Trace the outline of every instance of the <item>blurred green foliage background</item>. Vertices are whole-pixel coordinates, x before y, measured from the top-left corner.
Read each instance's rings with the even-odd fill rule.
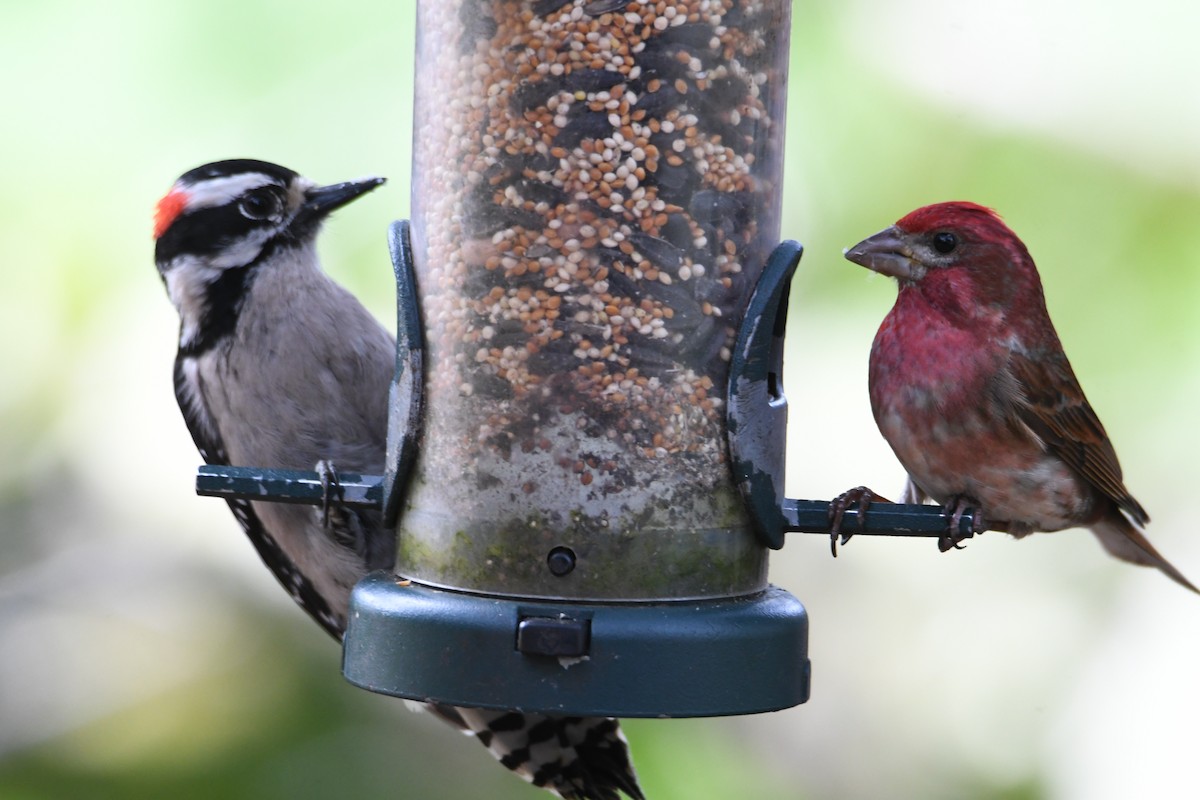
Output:
[[[390,325],[393,291],[383,235],[388,221],[407,215],[413,69],[412,4],[376,2],[20,2],[0,0],[0,270],[0,800],[54,798],[542,797],[493,763],[478,745],[398,703],[352,688],[339,677],[339,652],[275,585],[221,503],[191,494],[197,457],[172,399],[170,373],[177,322],[152,265],[151,208],[180,172],[211,159],[246,156],[281,162],[323,182],[384,173],[389,185],[339,216],[321,242],[332,271]],[[904,476],[872,424],[864,387],[868,346],[895,288],[840,259],[840,250],[925,202],[967,198],[999,208],[1039,261],[1053,318],[1084,386],[1118,447],[1131,489],[1155,516],[1149,534],[1185,573],[1200,579],[1200,538],[1195,536],[1196,397],[1200,394],[1200,58],[1194,45],[1200,6],[1179,0],[1084,4],[1053,0],[971,5],[944,0],[797,0],[794,7],[784,234],[808,247],[793,294],[787,373],[791,414],[789,495],[826,498],[860,482],[892,494]],[[1109,561],[1089,535],[1075,531],[1016,543],[993,533],[948,556],[928,543],[854,540],[834,562],[820,537],[794,541],[772,560],[772,578],[806,603],[812,618],[813,700],[775,715],[731,719],[630,722],[626,725],[645,788],[653,800],[712,798],[1111,798],[1184,796],[1197,789],[1194,720],[1200,705],[1200,602],[1157,574]]]

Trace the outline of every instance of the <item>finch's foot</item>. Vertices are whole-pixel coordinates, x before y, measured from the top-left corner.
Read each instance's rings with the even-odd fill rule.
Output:
[[[960,543],[982,530],[983,522],[978,502],[966,496],[955,496],[946,504],[945,511],[950,517],[947,533],[938,539],[938,547],[941,552],[945,552],[951,549],[964,549]],[[971,514],[971,531],[967,533],[961,532],[961,523],[964,516],[969,510]]]
[[[342,498],[342,490],[337,471],[333,463],[324,459],[316,463],[315,470],[319,475],[322,485],[322,524],[324,528],[329,528],[329,514],[331,505],[336,501],[340,502]]]
[[[836,558],[839,541],[843,545],[855,534],[842,532],[842,523],[845,512],[852,506],[857,506],[857,533],[864,532],[867,509],[872,502],[891,502],[864,486],[858,486],[843,493],[831,501],[829,510],[830,538],[831,554]]]

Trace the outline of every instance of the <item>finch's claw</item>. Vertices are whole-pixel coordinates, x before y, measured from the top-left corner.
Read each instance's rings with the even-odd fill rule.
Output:
[[[982,530],[982,517],[978,502],[966,496],[957,496],[949,501],[945,507],[945,511],[950,517],[947,534],[938,539],[939,552],[946,552],[951,549],[961,550],[965,549],[960,543],[965,540],[971,538],[975,532]],[[967,511],[971,511],[971,533],[961,533],[961,521]]]
[[[324,528],[329,528],[329,514],[331,505],[336,501],[340,501],[342,497],[342,489],[335,466],[330,461],[322,460],[316,464],[315,469],[321,479],[322,487],[322,524]]]
[[[865,522],[867,510],[872,502],[891,502],[864,486],[858,486],[843,493],[832,500],[829,507],[830,539],[831,552],[833,557],[837,558],[837,549],[839,542],[843,545],[855,534],[842,531],[842,523],[846,510],[853,505],[857,506],[857,521],[858,533],[865,532]]]
[[[959,550],[966,549],[961,543],[961,539],[957,539],[952,535],[946,535],[938,538],[938,547],[940,552],[946,552],[952,549]]]

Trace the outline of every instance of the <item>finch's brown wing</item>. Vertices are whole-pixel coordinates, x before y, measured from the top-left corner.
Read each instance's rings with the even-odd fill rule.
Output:
[[[1021,420],[1041,437],[1049,449],[1105,495],[1110,498],[1138,524],[1143,525],[1149,521],[1148,514],[1123,485],[1122,473],[1115,451],[1100,421],[1089,404],[1064,353],[1059,353],[1036,359],[1014,355],[1008,366],[1021,389],[1017,412]]]

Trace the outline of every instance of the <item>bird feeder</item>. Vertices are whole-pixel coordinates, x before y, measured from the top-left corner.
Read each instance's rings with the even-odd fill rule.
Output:
[[[798,243],[778,240],[791,4],[786,0],[641,4],[608,0],[429,0],[418,4],[412,224],[395,223],[390,234],[400,317],[385,476],[341,476],[340,503],[380,508],[399,539],[395,573],[370,575],[355,588],[344,643],[344,674],[353,684],[412,700],[557,714],[641,717],[751,714],[803,704],[810,694],[806,611],[792,595],[768,582],[768,552],[783,545],[786,530],[829,533],[829,503],[783,497],[786,403],[781,388],[788,285],[802,253]],[[317,475],[206,466],[199,481],[202,493],[320,503]],[[949,524],[939,508],[874,503],[863,524],[855,507],[845,513],[848,530],[941,535]]]

